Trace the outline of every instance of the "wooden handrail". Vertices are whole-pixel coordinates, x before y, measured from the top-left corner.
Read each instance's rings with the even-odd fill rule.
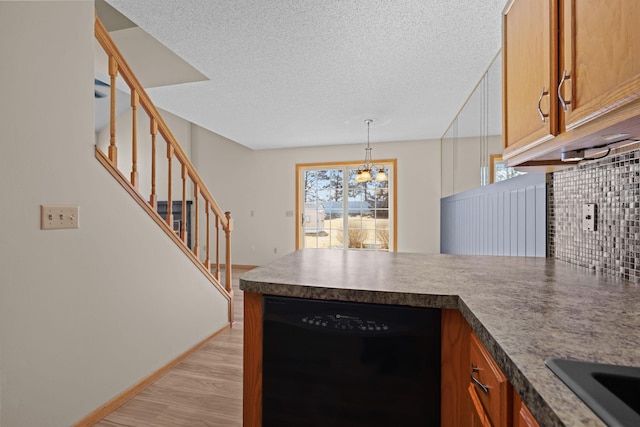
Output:
[[[155,119],[158,130],[168,143],[171,144],[179,161],[187,166],[188,172],[192,179],[203,185],[202,191],[205,198],[213,202],[212,208],[216,215],[220,217],[224,229],[228,229],[228,224],[224,212],[219,206],[209,191],[204,185],[203,181],[191,163],[189,159],[150,99],[148,95],[131,70],[108,33],[101,21],[96,16],[95,33],[96,37],[105,51],[109,56],[111,65],[111,58],[114,58],[117,70],[130,88],[137,91],[140,100],[140,104],[151,118]],[[112,86],[112,99],[115,99],[115,76]],[[113,141],[111,145],[115,145],[115,123],[112,125],[114,129],[112,137]],[[115,117],[115,109],[113,114]]]
[[[111,94],[109,137],[108,151],[98,156],[100,149],[96,147],[97,158],[115,175],[118,180],[138,201],[142,201],[146,210],[158,217],[156,221],[179,243],[182,248],[230,302],[229,316],[233,314],[233,294],[231,286],[231,235],[233,224],[230,213],[222,210],[209,191],[193,165],[120,52],[97,15],[95,21],[95,36],[107,55]],[[116,133],[116,79],[119,75],[130,88],[131,96],[130,105],[132,110],[131,161],[130,179],[118,169],[118,149]],[[139,105],[145,111],[150,121],[149,133],[151,140],[151,193],[147,199],[140,194],[139,183],[139,164],[138,119]],[[167,214],[161,221],[157,212],[158,198],[156,191],[156,146],[158,133],[166,141],[167,177]],[[182,222],[178,230],[174,230],[173,218],[174,214],[172,194],[174,159],[179,161],[182,196],[177,198],[176,203],[181,203]],[[186,225],[187,209],[187,180],[193,184],[194,220],[192,233],[195,244],[189,247]],[[199,248],[201,223],[200,212],[201,206],[200,197],[204,200],[204,207],[206,227],[206,259],[201,261]],[[220,226],[225,234],[226,263],[225,268],[225,286],[220,285],[220,259],[219,254]],[[210,220],[215,221],[215,237],[210,234]],[[215,260],[213,265],[210,257],[215,250]],[[215,272],[211,271],[215,265]]]

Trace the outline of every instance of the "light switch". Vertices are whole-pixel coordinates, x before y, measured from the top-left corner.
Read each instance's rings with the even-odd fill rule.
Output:
[[[582,227],[583,231],[596,231],[596,205],[591,203],[583,205],[582,214]]]
[[[78,220],[79,210],[79,206],[59,205],[41,205],[41,230],[58,229],[77,229],[79,224]]]

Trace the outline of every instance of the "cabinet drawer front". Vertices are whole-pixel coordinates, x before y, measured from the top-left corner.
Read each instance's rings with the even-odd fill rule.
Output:
[[[472,378],[470,378],[470,388],[473,387],[478,398],[491,422],[495,426],[508,426],[510,394],[508,392],[509,388],[509,384],[506,378],[488,353],[475,334],[471,334],[470,359],[471,364],[470,371]]]

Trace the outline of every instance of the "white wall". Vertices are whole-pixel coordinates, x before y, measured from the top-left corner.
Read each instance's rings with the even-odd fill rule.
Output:
[[[184,255],[101,166],[94,157],[93,100],[93,1],[70,1],[0,2],[0,130],[2,152],[0,156],[0,219],[4,225],[0,241],[0,425],[9,427],[69,426],[224,325],[227,314],[224,300]],[[80,229],[41,231],[39,227],[39,204],[72,204],[80,206]]]
[[[295,210],[295,164],[300,163],[349,161],[361,162],[364,158],[364,144],[276,150],[252,151],[232,141],[192,124],[192,160],[212,193],[223,209],[231,211],[236,227],[232,236],[233,264],[262,265],[282,255],[295,250],[295,218],[286,216],[286,210]],[[373,158],[396,158],[398,173],[397,209],[398,215],[398,252],[439,253],[440,155],[440,140],[373,143]],[[249,251],[253,245],[256,252]]]
[[[477,188],[481,185],[481,169],[482,165],[481,150],[481,138],[478,136],[474,137],[457,138],[448,138],[443,140],[442,145],[442,179],[444,184],[442,188],[442,196],[444,197]],[[503,150],[501,135],[492,135],[487,137],[487,152],[485,162],[489,165],[489,156],[492,154],[501,154]]]

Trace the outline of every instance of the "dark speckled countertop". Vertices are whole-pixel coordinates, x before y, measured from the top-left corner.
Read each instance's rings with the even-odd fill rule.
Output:
[[[307,249],[287,255],[267,265],[255,269],[240,277],[240,288],[245,291],[296,297],[459,309],[542,426],[604,426],[600,419],[544,365],[544,359],[551,357],[570,358],[604,363],[640,366],[640,286],[622,280],[596,275],[582,268],[543,258],[437,255]]]

